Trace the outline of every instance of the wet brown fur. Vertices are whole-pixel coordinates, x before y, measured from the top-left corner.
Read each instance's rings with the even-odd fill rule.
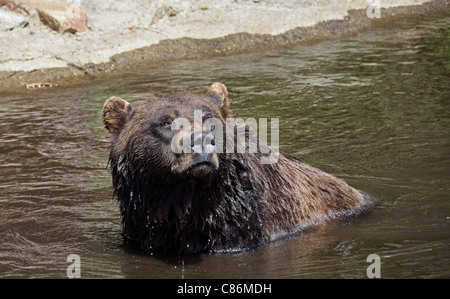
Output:
[[[214,83],[204,97],[185,93],[179,94],[166,99],[145,102],[133,110],[126,101],[113,97],[104,104],[104,125],[112,134],[110,161],[115,194],[120,203],[124,229],[124,235],[127,240],[149,250],[173,251],[181,254],[208,251],[234,251],[257,247],[287,234],[291,234],[330,220],[357,216],[369,208],[373,201],[371,197],[349,186],[343,181],[317,169],[290,155],[280,151],[277,164],[260,164],[260,153],[218,153],[219,167],[203,178],[192,178],[187,171],[183,174],[174,174],[169,167],[178,160],[167,146],[167,138],[158,127],[158,121],[167,115],[172,118],[183,117],[191,119],[194,108],[211,112],[225,124],[225,119],[232,115],[228,105],[227,90],[223,84]],[[268,147],[260,142],[259,148]]]

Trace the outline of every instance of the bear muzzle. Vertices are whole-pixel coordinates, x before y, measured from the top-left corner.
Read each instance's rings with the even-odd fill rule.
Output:
[[[209,174],[218,169],[219,165],[217,154],[215,150],[215,140],[213,134],[206,132],[195,132],[190,135],[190,148],[188,150],[176,155],[177,158],[172,167],[172,171],[180,174],[183,173],[188,177],[201,178]]]
[[[192,151],[193,165],[188,168],[187,174],[194,177],[199,178],[203,177],[210,173],[214,170],[218,168],[218,162],[217,155],[215,152],[215,142],[214,135],[206,132],[194,132],[191,136],[191,147]]]

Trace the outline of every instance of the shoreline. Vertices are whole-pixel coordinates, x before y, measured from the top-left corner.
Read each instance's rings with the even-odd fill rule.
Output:
[[[278,34],[264,34],[240,32],[207,39],[201,38],[183,37],[172,39],[160,39],[157,43],[118,53],[110,56],[108,61],[95,63],[91,62],[80,64],[68,62],[62,67],[40,68],[29,70],[20,70],[0,71],[0,91],[26,90],[26,84],[47,82],[55,85],[68,86],[82,84],[94,79],[122,73],[130,70],[176,60],[187,59],[197,59],[233,55],[267,49],[272,49],[302,44],[349,37],[380,26],[392,25],[404,19],[436,14],[447,11],[449,6],[446,0],[434,0],[418,5],[400,6],[380,9],[380,18],[369,18],[366,9],[349,10],[343,19],[336,19],[320,22],[312,26],[297,27]]]

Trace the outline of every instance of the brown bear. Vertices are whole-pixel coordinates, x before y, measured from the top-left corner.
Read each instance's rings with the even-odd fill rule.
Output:
[[[262,163],[262,158],[270,154],[271,149],[267,144],[257,141],[257,150],[250,151],[248,144],[240,145],[236,137],[239,131],[237,126],[230,130],[231,111],[228,104],[228,91],[222,83],[214,83],[203,97],[186,92],[165,98],[145,101],[133,109],[127,101],[114,96],[105,102],[103,109],[103,121],[112,136],[109,160],[114,188],[114,193],[120,204],[123,226],[123,235],[126,240],[148,250],[185,254],[199,252],[226,252],[252,249],[279,238],[331,220],[359,216],[372,205],[373,199],[366,194],[351,187],[341,180],[307,164],[303,161],[280,151],[275,163]],[[245,127],[245,140],[249,141],[252,133]],[[223,146],[231,143],[232,150],[223,151]],[[219,140],[223,135],[222,150],[218,150]],[[184,119],[183,125],[177,124],[178,119]],[[221,125],[222,131],[215,129]]]

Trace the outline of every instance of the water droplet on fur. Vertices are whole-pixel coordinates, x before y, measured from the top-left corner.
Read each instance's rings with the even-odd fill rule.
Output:
[[[189,244],[187,244],[186,247],[189,248]]]

